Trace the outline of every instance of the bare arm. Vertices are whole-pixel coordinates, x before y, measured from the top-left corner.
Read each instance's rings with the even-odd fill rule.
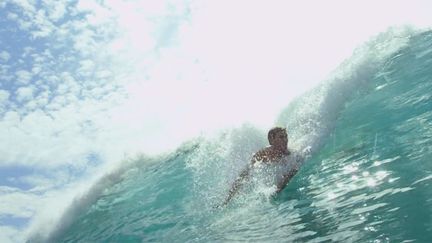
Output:
[[[293,168],[288,171],[283,177],[282,181],[277,185],[277,189],[276,193],[278,193],[283,190],[291,179],[291,178],[295,176],[299,169],[302,161],[303,161],[302,157],[298,157],[298,156],[294,159],[296,159],[295,164],[294,163]]]
[[[294,175],[298,172],[298,168],[296,167],[288,172],[288,173],[283,176],[283,180],[277,185],[277,188],[276,193],[278,193],[283,190]]]
[[[222,205],[224,206],[225,205],[229,203],[229,202],[235,194],[236,194],[243,184],[244,180],[248,178],[250,173],[250,166],[248,166],[240,175],[234,182],[229,192],[229,194],[227,198]]]
[[[251,160],[251,164],[246,167],[242,172],[239,177],[235,180],[229,192],[229,194],[227,198],[222,205],[223,206],[229,203],[229,202],[232,198],[232,197],[236,195],[246,179],[249,177],[251,168],[253,167],[256,162],[264,160],[263,159],[264,154],[261,150],[255,154],[254,155]]]

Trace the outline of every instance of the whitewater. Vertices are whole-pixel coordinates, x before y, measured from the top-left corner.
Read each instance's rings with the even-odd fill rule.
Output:
[[[125,159],[118,168],[103,176],[91,186],[85,195],[75,199],[60,219],[48,232],[34,231],[28,238],[28,242],[212,242],[235,241],[264,242],[429,242],[432,237],[431,163],[432,139],[432,31],[392,30],[379,35],[357,49],[351,58],[345,60],[322,84],[291,101],[275,119],[274,125],[286,127],[289,135],[289,148],[299,152],[310,145],[312,154],[304,162],[299,172],[281,193],[275,194],[275,188],[256,179],[251,190],[245,191],[224,208],[215,207],[224,200],[233,181],[249,162],[254,152],[266,145],[266,132],[250,123],[220,131],[212,136],[202,136],[186,141],[174,151],[152,156],[143,155]]]

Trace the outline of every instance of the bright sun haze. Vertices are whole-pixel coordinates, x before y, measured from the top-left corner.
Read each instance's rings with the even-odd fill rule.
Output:
[[[28,232],[44,225],[49,228],[53,212],[59,212],[67,207],[78,190],[84,191],[97,174],[103,174],[111,166],[135,154],[156,154],[172,149],[191,138],[248,123],[264,131],[273,126],[276,118],[292,99],[324,81],[341,62],[350,57],[356,47],[392,26],[410,25],[414,28],[430,27],[432,3],[428,1],[261,1],[127,1],[119,0],[37,1],[5,0],[0,2],[1,23],[0,28],[0,129],[3,138],[0,145],[0,242],[21,242]]]
[[[404,1],[356,2],[337,1],[315,2],[270,1],[265,3],[245,1],[226,2],[222,1],[191,2],[190,9],[180,10],[190,14],[185,17],[171,17],[184,22],[175,26],[167,20],[166,32],[160,31],[158,38],[165,37],[164,48],[159,47],[157,41],[149,40],[141,25],[135,23],[141,13],[124,15],[122,22],[125,27],[125,38],[116,44],[127,46],[132,41],[134,50],[127,53],[125,59],[133,61],[136,73],[129,77],[134,81],[128,85],[131,97],[127,112],[121,112],[120,116],[139,126],[144,122],[148,122],[149,113],[157,125],[147,127],[149,131],[143,130],[143,134],[149,132],[156,135],[146,145],[158,151],[169,144],[164,138],[161,144],[157,144],[157,136],[170,136],[175,146],[187,137],[196,135],[200,131],[206,131],[249,122],[261,128],[267,128],[271,126],[281,109],[287,105],[292,98],[308,90],[320,82],[345,59],[349,57],[357,46],[390,26],[412,24],[423,27],[429,23],[427,1],[419,2],[423,8]],[[151,53],[149,45],[156,47],[157,51]],[[144,23],[144,27],[151,29],[153,25]],[[141,104],[152,104],[145,107]],[[176,31],[175,35],[168,31]]]

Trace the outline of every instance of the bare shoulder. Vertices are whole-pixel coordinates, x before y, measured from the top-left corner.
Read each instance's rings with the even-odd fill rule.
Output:
[[[270,156],[272,151],[271,148],[272,147],[268,147],[264,148],[255,153],[252,158],[252,162],[254,165],[254,163],[259,161],[260,162],[268,162]]]

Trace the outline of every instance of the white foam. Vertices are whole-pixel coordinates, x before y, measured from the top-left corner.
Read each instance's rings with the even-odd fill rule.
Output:
[[[172,154],[164,154],[153,158],[142,155],[138,155],[133,158],[125,159],[114,164],[106,164],[108,165],[100,168],[100,172],[94,174],[88,178],[83,178],[78,182],[70,184],[67,188],[60,191],[52,192],[50,196],[45,199],[46,202],[44,210],[40,210],[32,222],[26,233],[27,237],[30,242],[55,242],[58,237],[74,222],[74,220],[99,198],[103,194],[104,190],[122,181],[127,174],[125,173],[137,167],[144,166],[152,162],[166,159],[166,156],[172,156]]]
[[[344,62],[331,76],[328,80],[310,92],[294,101],[278,118],[277,124],[288,127],[290,139],[290,147],[296,150],[301,150],[311,145],[314,152],[319,149],[321,141],[330,133],[337,118],[345,103],[355,90],[367,84],[369,80],[386,57],[404,45],[412,32],[408,29],[391,29],[373,39],[358,49],[352,57]],[[265,131],[250,125],[246,125],[238,128],[225,130],[214,137],[206,137],[199,139],[201,143],[199,149],[195,151],[188,164],[195,172],[196,184],[200,192],[210,193],[213,195],[202,195],[202,198],[210,198],[212,202],[207,202],[211,207],[214,200],[220,200],[226,195],[227,185],[227,178],[231,179],[236,177],[241,169],[248,163],[253,153],[266,144]],[[57,208],[56,213],[61,217],[53,217],[52,213],[46,212],[36,216],[28,232],[28,239],[36,241],[43,241],[54,239],[66,229],[80,212],[91,204],[100,196],[104,189],[120,181],[124,172],[131,168],[131,162],[116,168],[104,169],[101,174],[83,183],[72,185],[68,192],[69,196],[63,196],[63,200],[58,203],[52,203],[52,208]],[[274,192],[274,188],[267,188],[261,189],[265,195],[270,195]],[[131,160],[136,162],[141,160]]]
[[[346,103],[358,91],[368,87],[374,76],[380,69],[389,56],[407,44],[411,35],[417,32],[407,27],[401,27],[399,28],[391,28],[386,31],[376,36],[355,50],[353,56],[347,59],[319,86],[293,101],[281,114],[277,120],[277,124],[287,127],[290,139],[290,143],[293,148],[300,151],[308,146],[312,146],[312,152],[318,150],[322,144],[322,142],[331,132],[340,113],[343,109]]]

